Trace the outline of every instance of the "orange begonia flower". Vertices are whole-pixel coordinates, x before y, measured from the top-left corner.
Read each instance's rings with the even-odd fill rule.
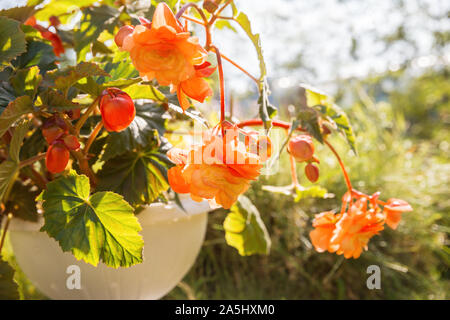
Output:
[[[401,214],[404,212],[409,212],[413,210],[413,208],[406,201],[399,199],[392,198],[387,200],[387,202],[383,209],[383,213],[385,214],[386,218],[386,224],[391,228],[395,230],[400,222],[401,218]]]
[[[345,258],[358,258],[361,254],[363,250],[367,250],[368,243],[370,239],[384,229],[384,223],[387,222],[386,213],[386,205],[383,213],[378,205],[380,202],[378,199],[379,193],[376,193],[371,196],[362,195],[364,194],[357,192],[354,194],[346,193],[343,197],[343,203],[341,212],[337,215],[330,211],[317,214],[313,222],[314,230],[310,232],[310,237],[313,245],[318,252],[325,252],[323,251],[335,252],[339,255],[343,254]],[[388,201],[388,204],[397,204],[404,212],[411,207],[406,202],[402,202],[396,199],[389,199],[394,201]],[[358,199],[353,203],[353,198]]]
[[[363,198],[358,200],[348,208],[348,212],[344,213],[336,224],[336,228],[333,233],[333,236],[330,240],[330,246],[339,255],[343,254],[345,258],[358,258],[361,254],[363,249],[367,250],[368,241],[375,235],[384,229],[384,218],[378,207],[367,210],[367,199]]]
[[[177,165],[169,170],[168,176],[169,184],[176,193],[190,193],[192,199],[199,202],[204,199],[213,200],[224,208],[229,209],[237,200],[240,194],[246,192],[250,185],[250,181],[256,179],[259,175],[263,164],[257,150],[252,150],[251,146],[257,143],[257,134],[240,129],[235,126],[227,126],[225,138],[221,137],[220,130],[214,129],[206,135],[202,144],[193,146],[188,150],[173,148],[168,153],[168,157]],[[240,133],[246,136],[248,143],[244,143],[238,139]]]
[[[310,232],[310,237],[313,245],[318,252],[326,252],[324,251],[335,252],[330,247],[330,241],[333,235],[333,233],[336,227],[336,223],[338,220],[337,216],[331,211],[327,211],[316,215],[315,219],[313,220],[313,224],[314,230]]]
[[[207,52],[199,43],[198,38],[191,35],[176,18],[168,6],[164,3],[158,3],[151,23],[143,21],[141,25],[137,25],[131,32],[130,26],[124,26],[119,32],[120,36],[116,39],[116,44],[124,50],[129,51],[132,62],[143,78],[149,80],[155,79],[163,86],[171,86],[172,92],[177,92],[180,105],[185,111],[190,105],[187,97],[203,102],[205,98],[212,95],[212,91],[208,84],[203,78],[210,75],[210,68],[204,66],[207,56]]]

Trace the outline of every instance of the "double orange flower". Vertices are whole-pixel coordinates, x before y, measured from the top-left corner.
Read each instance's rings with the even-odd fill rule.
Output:
[[[187,97],[202,102],[214,93],[204,78],[209,76],[215,71],[206,60],[207,52],[199,43],[198,38],[191,35],[176,18],[170,8],[164,3],[159,3],[156,9],[151,23],[141,18],[141,24],[135,27],[125,26],[121,28],[115,38],[116,43],[120,48],[129,52],[132,62],[143,78],[149,80],[156,79],[162,86],[170,86],[172,92],[176,92],[181,106],[185,111],[190,105]]]
[[[196,201],[200,201],[204,199],[213,200],[227,210],[236,202],[239,195],[247,191],[251,181],[256,179],[260,174],[262,164],[270,155],[270,140],[266,137],[259,137],[256,132],[242,130],[232,124],[224,124],[228,127],[224,138],[220,132],[220,126],[207,133],[203,140],[202,144],[193,146],[188,150],[173,148],[168,152],[168,156],[177,165],[169,169],[168,176],[169,184],[176,193],[190,193],[191,198]]]
[[[378,200],[379,192],[369,197],[362,195],[356,195],[357,199],[354,203],[352,197],[347,192],[343,198],[342,209],[340,213],[336,214],[330,211],[317,214],[313,222],[314,230],[310,232],[310,237],[313,245],[318,252],[325,252],[323,251],[335,252],[339,255],[343,254],[345,258],[358,258],[361,254],[363,250],[367,250],[368,243],[370,239],[384,229],[385,223],[393,229],[395,229],[400,221],[402,212],[412,211],[412,207],[405,201],[397,199],[389,199],[384,205],[383,211],[378,204]]]

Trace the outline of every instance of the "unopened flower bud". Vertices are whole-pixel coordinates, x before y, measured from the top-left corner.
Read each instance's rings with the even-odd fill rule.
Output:
[[[135,107],[133,101],[129,95],[123,91],[117,88],[109,88],[103,91],[102,96],[100,100],[100,109],[104,126],[105,126],[106,130],[119,132],[127,128],[133,120],[135,116],[136,112]]]
[[[132,26],[126,25],[121,27],[116,35],[115,34],[114,40],[116,44],[119,48],[121,48],[123,44],[125,38],[132,33],[134,29]]]
[[[308,179],[309,180],[314,183],[315,182],[318,180],[319,176],[319,169],[316,165],[312,163],[308,163],[305,167],[305,174]]]
[[[309,135],[298,135],[298,136],[291,138],[288,144],[288,151],[295,157],[296,161],[300,162],[308,160],[312,158],[314,153],[314,145],[312,139]]]

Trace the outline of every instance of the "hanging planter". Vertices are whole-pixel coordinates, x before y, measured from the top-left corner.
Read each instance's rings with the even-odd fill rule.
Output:
[[[151,204],[137,215],[142,228],[141,233],[145,241],[144,252],[144,262],[133,267],[116,269],[108,267],[102,263],[95,267],[82,261],[77,261],[72,254],[63,252],[56,241],[43,232],[39,231],[44,222],[35,223],[27,222],[17,219],[12,220],[10,228],[10,237],[16,258],[23,271],[36,287],[47,296],[53,299],[159,299],[172,290],[191,268],[199,252],[204,239],[207,222],[207,213],[209,206],[207,202],[198,203],[186,198],[181,201],[186,212],[173,203],[167,205],[160,203]],[[76,268],[70,266],[79,266],[81,289],[69,289],[73,273]]]

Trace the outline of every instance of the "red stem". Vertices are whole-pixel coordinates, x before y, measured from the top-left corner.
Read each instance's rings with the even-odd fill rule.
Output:
[[[332,145],[327,141],[325,139],[324,142],[330,149],[333,153],[337,159],[343,173],[347,186],[349,192],[352,193],[353,191],[353,190],[348,174],[342,161],[339,155]]]
[[[246,127],[249,126],[261,126],[263,125],[263,121],[259,119],[251,119],[239,123],[236,125],[240,128]],[[290,129],[291,125],[290,123],[278,120],[272,120],[272,124],[273,126],[282,128],[286,129]],[[297,126],[296,130],[301,131],[306,131],[301,126]]]

